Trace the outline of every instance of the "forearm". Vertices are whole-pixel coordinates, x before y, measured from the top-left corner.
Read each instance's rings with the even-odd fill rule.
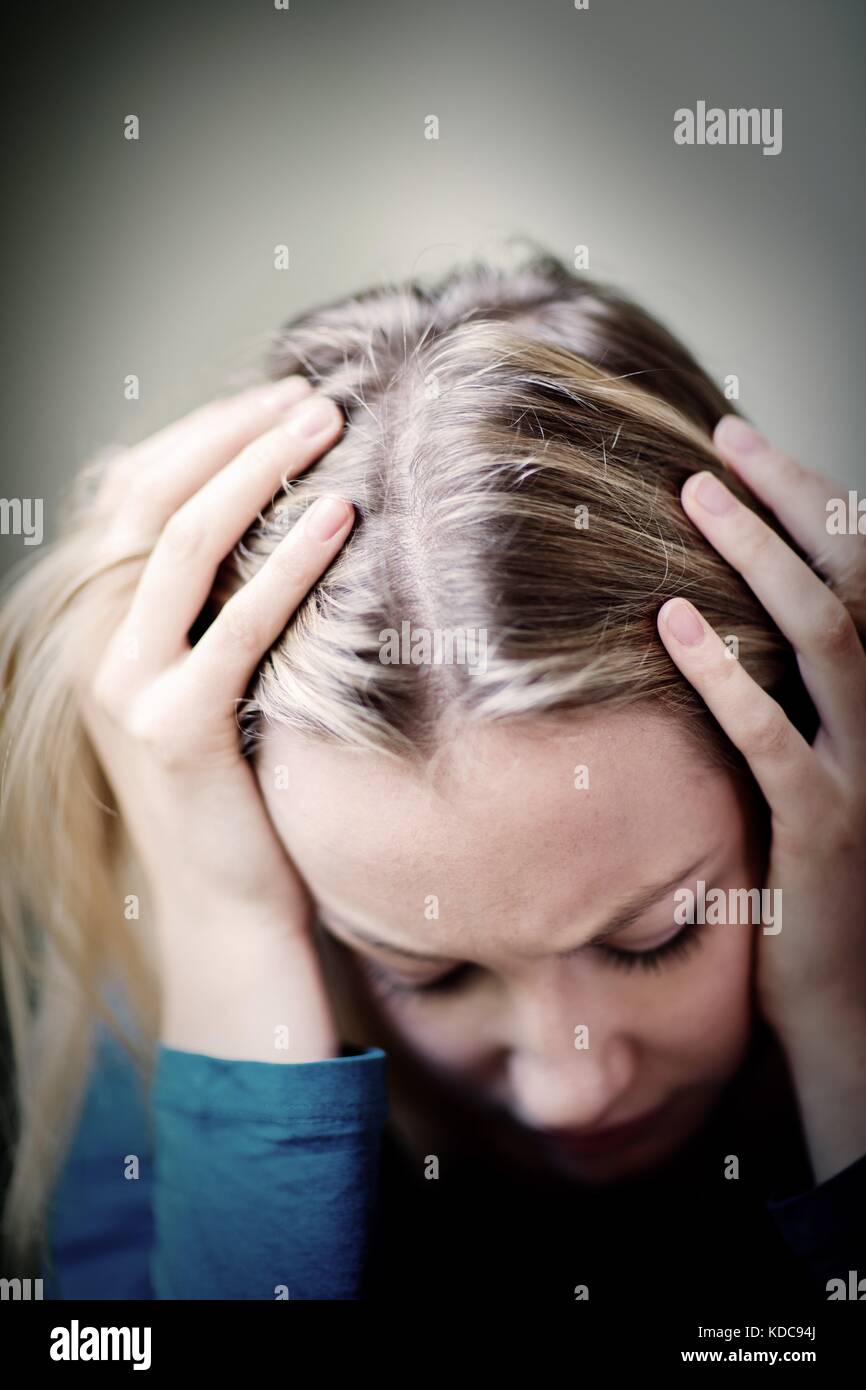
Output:
[[[221,1058],[279,1063],[299,1063],[337,1057],[340,1045],[336,1023],[325,991],[313,942],[308,934],[280,923],[259,924],[242,916],[230,923],[209,922],[206,928],[201,924],[161,923],[163,1002],[160,1039],[164,1046]]]
[[[808,1033],[780,1037],[797,1099],[807,1147],[816,1185],[826,1181],[866,1153],[866,1015],[861,1014],[846,1023],[844,1016],[836,1016],[823,1023],[819,1017],[810,1017]]]

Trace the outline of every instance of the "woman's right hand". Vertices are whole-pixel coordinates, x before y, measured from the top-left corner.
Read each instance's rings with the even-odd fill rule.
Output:
[[[277,546],[253,578],[232,596],[193,647],[187,636],[210,592],[219,565],[287,478],[298,475],[337,441],[344,421],[337,406],[298,377],[211,403],[125,452],[111,465],[98,500],[106,517],[105,554],[129,554],[158,535],[124,615],[110,633],[97,627],[76,655],[74,675],[84,721],[151,890],[160,962],[163,1008],[161,1040],[166,1046],[228,1058],[283,1062],[315,1060],[338,1055],[339,1038],[310,932],[310,897],[274,832],[252,769],[242,755],[235,709],[260,661],[349,535],[355,510],[343,499],[320,499]]]

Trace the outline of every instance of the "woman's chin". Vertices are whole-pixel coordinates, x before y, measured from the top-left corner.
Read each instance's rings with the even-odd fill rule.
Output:
[[[619,1148],[591,1154],[554,1149],[549,1156],[549,1170],[552,1175],[593,1187],[600,1187],[647,1174],[666,1162],[680,1147],[682,1139],[665,1135],[654,1135],[646,1139],[623,1145]]]

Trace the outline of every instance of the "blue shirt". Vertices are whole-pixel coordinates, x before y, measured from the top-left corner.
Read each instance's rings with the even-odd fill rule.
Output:
[[[385,1052],[344,1045],[340,1057],[296,1064],[226,1060],[159,1046],[150,1096],[115,1036],[104,1030],[98,1034],[96,1055],[81,1116],[48,1211],[52,1267],[44,1271],[46,1297],[63,1299],[350,1299],[358,1296],[369,1232],[374,1224],[380,1140],[387,1113]]]

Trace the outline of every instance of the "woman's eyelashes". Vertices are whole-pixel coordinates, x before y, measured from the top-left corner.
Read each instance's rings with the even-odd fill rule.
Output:
[[[637,970],[658,971],[681,960],[699,946],[703,936],[702,923],[688,923],[671,938],[648,950],[627,950],[601,944],[588,949],[597,953],[605,964],[627,971]],[[481,973],[481,967],[467,962],[430,981],[408,981],[386,971],[365,954],[361,959],[362,968],[379,994],[385,997],[400,996],[418,996],[425,997],[455,993],[465,985],[474,973]]]
[[[390,974],[367,956],[361,958],[362,969],[372,983],[377,993],[382,997],[403,996],[428,996],[456,992],[472,972],[480,969],[467,962],[456,967],[443,976],[437,977],[433,981],[411,982]]]
[[[682,958],[701,944],[703,923],[695,922],[684,925],[679,932],[656,947],[643,951],[628,951],[603,945],[594,948],[610,959],[611,963],[618,968],[629,970],[635,969],[658,970],[678,959]]]

